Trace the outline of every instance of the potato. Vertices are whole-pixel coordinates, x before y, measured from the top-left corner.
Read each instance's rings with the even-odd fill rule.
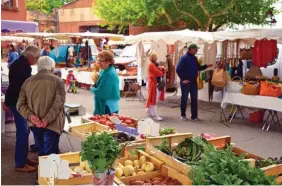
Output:
[[[79,166],[74,168],[74,172],[78,173],[82,171],[83,169],[83,168]]]
[[[134,166],[139,168],[140,166],[140,164],[138,160],[134,160],[133,163]]]
[[[146,157],[145,156],[141,156],[139,160],[139,162],[140,166],[141,166],[146,163]]]
[[[121,168],[117,167],[115,170],[115,176],[118,178],[122,177],[123,174],[123,170]]]
[[[131,160],[127,160],[124,162],[124,166],[131,165],[133,166],[133,162]]]
[[[123,173],[125,174],[123,175],[127,177],[130,176],[134,173],[134,169],[132,165],[129,165],[125,166],[125,167],[123,171],[125,171]]]

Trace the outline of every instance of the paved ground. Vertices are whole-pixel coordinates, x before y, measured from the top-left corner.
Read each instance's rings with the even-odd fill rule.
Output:
[[[244,149],[264,157],[268,157],[270,156],[274,157],[282,155],[282,144],[281,146],[282,136],[281,129],[275,128],[268,132],[261,131],[261,124],[249,124],[246,120],[245,122],[240,119],[235,119],[229,128],[219,122],[220,116],[220,104],[201,102],[199,104],[199,115],[204,121],[204,123],[199,123],[185,122],[181,121],[179,116],[180,114],[179,108],[170,108],[171,102],[177,103],[177,99],[172,100],[170,99],[163,103],[160,103],[159,112],[164,119],[161,123],[161,127],[175,127],[178,132],[191,132],[197,134],[204,132],[209,132],[214,133],[219,136],[224,135],[228,135],[232,136],[232,142]],[[14,130],[15,132],[14,124],[6,124],[6,133],[1,135],[2,140],[1,143],[2,157],[1,161],[2,167],[1,171],[2,185],[31,185],[36,183],[36,173],[29,174],[15,173],[13,167],[13,152],[15,135]],[[132,98],[125,99],[123,97],[120,102],[120,114],[131,116],[140,119],[145,119],[144,108],[144,103],[137,101],[125,101]],[[78,94],[67,94],[67,102],[72,103],[78,103],[83,105],[87,108],[87,113],[93,113],[93,95],[88,91],[80,89]],[[60,145],[61,151],[66,152],[70,151],[71,149],[65,134],[63,134],[60,141]],[[72,144],[75,150],[80,150],[80,142],[71,138]],[[189,107],[187,111],[188,116],[190,112],[190,108]],[[31,154],[34,158],[37,155]],[[30,137],[30,142],[32,142],[32,137]]]

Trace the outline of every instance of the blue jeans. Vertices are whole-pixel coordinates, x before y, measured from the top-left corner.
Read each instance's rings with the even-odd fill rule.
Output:
[[[52,154],[58,154],[59,150],[59,141],[60,135],[57,133],[53,131],[48,129],[42,128],[31,127],[31,131],[32,130],[35,137],[36,142],[34,143],[38,144],[39,149],[38,150],[38,155],[40,156],[44,156]]]
[[[29,129],[27,121],[23,118],[17,110],[15,106],[13,106],[9,108],[12,112],[13,113],[16,127],[16,136],[15,155],[15,167],[18,168],[23,168],[26,163],[27,163],[28,149]]]
[[[182,117],[186,117],[186,113],[187,103],[189,94],[190,92],[191,104],[191,115],[192,113],[191,119],[195,119],[198,118],[198,103],[197,105],[198,97],[198,91],[197,82],[191,82],[187,84],[185,84],[181,82],[181,84],[180,82],[182,96],[181,97],[181,115]]]

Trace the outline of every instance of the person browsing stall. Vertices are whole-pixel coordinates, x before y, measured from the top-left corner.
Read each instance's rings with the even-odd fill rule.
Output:
[[[102,70],[100,72],[99,77],[95,85],[90,89],[93,94],[94,94],[94,98],[95,106],[94,115],[102,115],[107,114],[111,115],[113,113],[118,113],[119,109],[120,92],[119,87],[119,80],[118,75],[113,65],[114,63],[114,55],[112,52],[108,51],[105,50],[100,52],[97,57],[97,62]]]
[[[8,59],[8,67],[9,69],[11,65],[18,57],[18,53],[17,53],[14,45],[12,44],[11,44],[7,47],[9,48]]]
[[[197,83],[198,71],[200,71],[204,70],[209,67],[212,67],[212,65],[206,65],[200,66],[197,59],[196,55],[198,51],[199,47],[195,44],[190,44],[188,48],[188,52],[182,57],[181,57],[177,66],[176,71],[180,79],[181,94],[181,119],[183,120],[187,120],[186,115],[186,110],[189,93],[190,93],[191,101],[191,120],[194,121],[198,122],[202,121],[198,118],[198,90]]]
[[[12,112],[14,116],[16,128],[16,133],[15,156],[15,170],[21,172],[32,172],[37,170],[32,166],[36,165],[36,162],[28,159],[28,148],[29,128],[26,120],[17,110],[16,106],[21,88],[24,83],[31,75],[32,70],[31,66],[36,64],[38,59],[40,55],[40,50],[35,46],[28,46],[20,57],[15,61],[11,65],[9,71],[9,85],[5,97],[5,107],[8,107]]]
[[[65,114],[64,107],[66,96],[66,94],[63,80],[58,77],[54,74],[55,65],[55,61],[51,58],[47,56],[44,56],[39,58],[37,66],[38,72],[37,74],[27,79],[23,85],[21,90],[17,104],[17,108],[19,112],[24,118],[28,120],[29,125],[35,136],[35,140],[36,140],[39,147],[38,155],[43,156],[53,154],[57,154],[59,151],[59,139],[61,134],[62,134],[65,122]]]

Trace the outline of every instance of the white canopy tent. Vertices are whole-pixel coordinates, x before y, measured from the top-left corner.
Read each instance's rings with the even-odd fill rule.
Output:
[[[29,42],[33,42],[34,40],[34,38],[28,37],[24,37],[10,36],[1,36],[1,41],[5,41],[18,42],[22,42],[24,40]]]
[[[67,39],[71,37],[91,38],[103,38],[107,37],[111,40],[117,41],[125,39],[124,38],[124,36],[122,35],[106,33],[96,33],[88,32],[85,32],[81,33],[20,33],[14,34],[15,36],[26,37],[32,37],[36,38],[41,37],[47,38],[47,37],[51,38],[60,39]]]
[[[194,43],[198,44],[211,43],[215,41],[221,42],[225,40],[231,40],[231,41],[239,39],[243,40],[246,42],[252,42],[255,40],[266,38],[267,39],[273,39],[278,40],[278,44],[282,44],[282,28],[262,28],[260,29],[250,29],[235,31],[231,31],[209,32],[203,32],[187,30],[176,31],[164,32],[149,32],[138,35],[125,38],[125,41],[129,43],[137,43],[143,41],[155,41],[164,40],[168,45],[175,44],[175,42],[180,41],[184,43]]]

